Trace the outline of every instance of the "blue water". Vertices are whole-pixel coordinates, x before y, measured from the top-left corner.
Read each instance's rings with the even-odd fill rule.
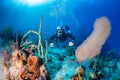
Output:
[[[106,16],[110,19],[112,26],[112,30],[111,35],[107,41],[107,45],[105,44],[103,48],[104,50],[108,49],[112,49],[116,51],[116,54],[120,56],[119,50],[120,42],[119,34],[120,34],[119,30],[120,22],[120,1],[118,0],[77,0],[73,1],[75,0],[51,0],[52,2],[47,4],[47,3],[42,5],[32,6],[27,5],[20,3],[19,3],[15,0],[0,0],[0,25],[1,31],[5,26],[10,25],[12,25],[13,26],[15,31],[21,30],[19,31],[25,32],[31,29],[38,30],[39,26],[40,18],[41,14],[43,17],[43,34],[47,35],[48,36],[52,35],[54,32],[55,34],[56,26],[59,25],[63,26],[67,24],[68,25],[71,27],[71,30],[76,37],[76,45],[77,45],[81,44],[84,39],[90,34],[93,28],[93,23],[97,17]]]
[[[14,29],[17,30],[21,30],[24,32],[30,29],[35,29],[36,31],[39,27],[40,14],[41,15],[43,15],[43,30],[45,33],[46,34],[55,32],[56,26],[58,25],[62,25],[62,26],[66,25],[66,24],[70,26],[74,35],[79,36],[84,35],[85,37],[89,35],[92,29],[93,23],[97,17],[106,16],[109,18],[112,24],[112,30],[111,35],[109,39],[109,41],[111,48],[118,48],[116,47],[120,45],[118,34],[120,34],[119,30],[120,22],[119,23],[120,19],[120,1],[118,0],[79,0],[57,0],[53,0],[53,3],[46,4],[34,6],[25,5],[18,3],[14,2],[14,0],[0,0],[0,27],[2,28],[6,26],[6,25],[10,25],[14,26]],[[81,43],[80,38],[81,38],[80,36],[78,40],[77,38],[77,44]],[[55,15],[51,15],[52,12]],[[49,30],[47,29],[48,27],[49,29]]]
[[[113,50],[115,53],[115,57],[120,57],[120,15],[120,0],[46,0],[51,2],[39,5],[34,5],[34,6],[26,4],[19,3],[19,0],[0,0],[0,31],[1,31],[7,26],[12,25],[13,27],[13,31],[16,32],[21,31],[21,33],[25,33],[29,30],[34,30],[38,31],[40,23],[40,16],[42,15],[43,18],[42,33],[44,36],[44,37],[48,38],[53,34],[56,32],[56,27],[59,25],[63,27],[66,25],[69,25],[72,33],[75,35],[75,46],[77,47],[79,45],[89,36],[93,29],[93,24],[96,19],[102,16],[106,16],[111,21],[112,29],[110,37],[108,39],[104,45],[102,49],[102,52],[107,52],[105,51]]]

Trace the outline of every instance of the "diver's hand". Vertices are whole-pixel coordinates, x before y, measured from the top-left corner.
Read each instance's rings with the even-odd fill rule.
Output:
[[[54,47],[54,43],[50,43],[50,47]]]
[[[74,44],[71,40],[69,43],[69,46],[73,46]]]

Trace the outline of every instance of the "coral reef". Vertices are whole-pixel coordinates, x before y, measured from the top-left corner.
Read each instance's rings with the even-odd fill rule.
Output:
[[[42,18],[40,22],[40,27],[39,32],[37,32],[33,30],[28,31],[20,40],[16,36],[16,42],[12,40],[12,41],[7,42],[0,50],[1,54],[0,55],[0,63],[1,61],[0,70],[0,80],[119,80],[120,78],[120,72],[119,74],[120,68],[120,59],[113,58],[112,54],[113,55],[115,54],[114,50],[109,51],[105,53],[103,53],[107,55],[105,58],[102,54],[104,54],[99,50],[101,50],[102,46],[108,37],[110,33],[110,25],[108,20],[104,17],[97,19],[94,24],[94,30],[88,39],[79,47],[77,49],[75,47],[71,47],[67,46],[62,48],[63,47],[59,47],[51,48],[49,47],[47,42],[46,40],[44,45],[42,42],[41,30],[42,28]],[[37,45],[33,42],[28,40],[27,36],[28,36],[29,33],[33,33],[37,35],[39,40],[38,39]],[[93,42],[92,42],[89,40],[93,40]],[[84,50],[85,50],[88,49],[87,51],[83,51]],[[100,38],[97,36],[101,36]],[[76,50],[76,54],[75,51],[75,49]],[[107,32],[105,33],[102,32]],[[89,51],[90,53],[87,52]],[[109,26],[109,30],[108,28]],[[93,44],[94,42],[94,46]],[[80,47],[80,51],[79,49]],[[77,61],[76,59],[77,57]]]
[[[4,39],[5,40],[15,40],[15,32],[14,34],[13,29],[11,25],[9,26],[7,26],[3,29],[5,30],[0,31],[0,37]]]
[[[49,78],[48,72],[46,68],[45,67],[46,63],[47,65],[47,51],[48,53],[47,46],[47,40],[46,43],[46,47],[44,50],[42,43],[41,31],[42,25],[42,18],[41,16],[40,24],[40,28],[39,32],[38,32],[31,30],[26,33],[23,37],[24,38],[19,38],[17,35],[16,37],[16,42],[14,42],[15,40],[11,41],[9,41],[7,45],[8,45],[8,46],[7,50],[3,50],[2,53],[3,54],[2,57],[2,63],[1,65],[3,69],[2,68],[2,72],[4,72],[4,76],[1,78],[5,80],[7,79],[8,80],[36,80],[40,79],[38,80],[47,80],[45,79]],[[25,38],[29,33],[30,33],[32,32],[38,35],[39,37],[38,43],[37,47],[34,43],[27,41],[27,38]],[[39,54],[37,54],[35,56],[35,52]],[[24,43],[24,39],[26,39],[26,40]],[[9,49],[9,53],[8,51]]]

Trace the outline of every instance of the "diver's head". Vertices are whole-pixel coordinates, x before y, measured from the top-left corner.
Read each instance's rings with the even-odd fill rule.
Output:
[[[60,26],[57,26],[57,30],[62,29]]]
[[[63,34],[62,29],[60,26],[57,26],[57,35],[60,36]]]

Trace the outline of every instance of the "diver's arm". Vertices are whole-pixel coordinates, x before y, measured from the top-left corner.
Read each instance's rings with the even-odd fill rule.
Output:
[[[50,43],[54,41],[56,39],[56,35],[55,34],[53,35],[49,38],[50,42]]]
[[[72,41],[76,40],[75,39],[75,35],[74,37],[71,33],[67,33],[67,35],[70,39],[71,38]]]
[[[54,46],[54,41],[56,41],[56,35],[54,35],[49,38],[49,43],[50,47],[54,47],[55,45]]]
[[[67,36],[70,38],[71,38],[71,40],[68,45],[71,46],[75,45],[74,44],[75,37],[70,33],[69,32]]]

